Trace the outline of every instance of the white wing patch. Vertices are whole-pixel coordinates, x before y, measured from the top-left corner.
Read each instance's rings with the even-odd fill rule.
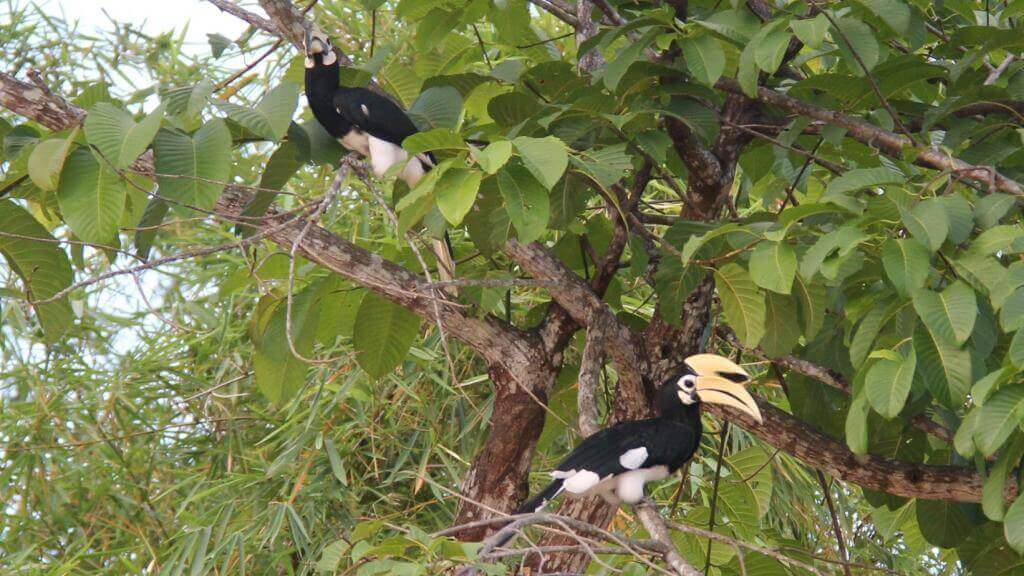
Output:
[[[635,470],[644,464],[648,457],[648,450],[644,447],[638,447],[624,452],[619,458],[619,463],[625,468],[629,470]]]
[[[365,104],[363,104],[359,106],[364,115],[368,117],[370,116],[370,112],[368,108]]]
[[[596,473],[588,470],[580,470],[565,480],[563,485],[566,491],[575,494],[580,494],[585,492],[600,482],[600,479]]]

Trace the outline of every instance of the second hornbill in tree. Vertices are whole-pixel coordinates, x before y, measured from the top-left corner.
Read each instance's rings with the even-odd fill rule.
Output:
[[[318,122],[347,149],[357,152],[369,159],[373,172],[381,178],[396,164],[405,164],[398,176],[412,189],[434,165],[432,155],[420,154],[411,158],[401,145],[406,138],[419,131],[405,112],[392,101],[365,88],[340,87],[340,67],[338,56],[326,35],[314,26],[305,33],[305,90],[310,107]],[[454,269],[450,246],[445,240],[433,240],[432,249],[438,262],[439,276],[444,280],[451,280]]]
[[[536,512],[563,491],[573,495],[601,495],[607,502],[635,504],[643,498],[645,483],[666,478],[691,459],[699,447],[702,434],[701,403],[713,403],[734,407],[761,422],[761,414],[756,402],[743,386],[750,377],[741,367],[726,358],[711,354],[699,354],[686,358],[683,371],[664,382],[656,394],[657,416],[649,419],[621,422],[587,437],[550,473],[554,479],[548,486],[518,509],[517,514]]]

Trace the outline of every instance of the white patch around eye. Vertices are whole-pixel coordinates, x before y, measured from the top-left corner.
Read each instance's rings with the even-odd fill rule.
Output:
[[[368,108],[365,104],[363,104],[359,106],[364,115],[368,117],[370,116],[370,112]]]
[[[307,69],[311,69],[315,67],[315,62],[313,58],[307,57],[304,60],[305,68]]]
[[[679,391],[678,396],[681,402],[685,405],[691,405],[697,402],[696,395],[689,392],[683,391]]]
[[[337,60],[337,55],[333,50],[328,47],[323,57],[323,65],[333,65]]]
[[[648,452],[645,447],[638,447],[624,452],[619,458],[619,462],[625,469],[634,470],[640,467],[647,460]]]

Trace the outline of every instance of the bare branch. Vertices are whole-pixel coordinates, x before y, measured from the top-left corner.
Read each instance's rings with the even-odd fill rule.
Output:
[[[651,502],[642,502],[635,507],[635,512],[650,535],[656,540],[662,543],[666,548],[664,555],[666,562],[681,576],[702,576],[702,573],[688,563],[678,552],[670,535],[665,521]]]

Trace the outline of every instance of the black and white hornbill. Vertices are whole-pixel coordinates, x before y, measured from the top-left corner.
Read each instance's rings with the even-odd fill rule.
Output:
[[[700,407],[702,403],[715,403],[737,408],[761,423],[761,414],[756,402],[743,385],[750,377],[741,367],[726,358],[711,354],[699,354],[686,358],[682,372],[668,379],[657,391],[656,404],[658,416],[649,419],[621,422],[587,437],[550,473],[554,479],[549,485],[519,508],[516,514],[536,512],[563,491],[571,495],[601,495],[607,502],[635,504],[643,498],[645,483],[666,478],[692,458],[700,444],[702,429]]]
[[[355,151],[369,159],[373,171],[377,177],[384,177],[395,164],[405,164],[398,176],[412,189],[435,163],[430,153],[417,155],[410,160],[407,151],[402,148],[402,141],[419,131],[402,109],[389,99],[364,88],[350,88],[339,85],[340,67],[337,54],[334,50],[328,37],[314,26],[307,30],[305,37],[305,88],[308,102],[317,121],[348,150]],[[439,274],[443,280],[451,280],[454,269],[450,246],[445,240],[433,240],[432,248],[438,261]]]

